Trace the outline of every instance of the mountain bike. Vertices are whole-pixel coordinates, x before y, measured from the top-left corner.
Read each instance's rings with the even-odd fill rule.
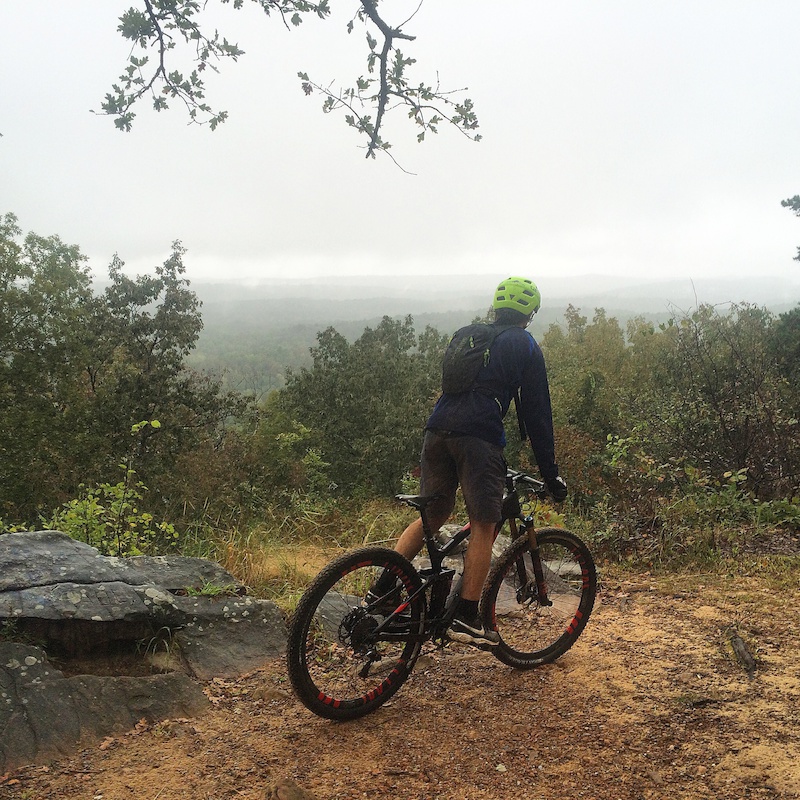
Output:
[[[353,719],[370,713],[391,698],[410,675],[425,643],[442,647],[448,643],[446,632],[455,612],[460,575],[444,561],[461,549],[471,533],[468,523],[440,541],[429,525],[425,508],[436,496],[396,495],[397,499],[420,511],[429,565],[418,568],[398,553],[386,547],[367,546],[342,555],[324,567],[305,591],[288,623],[287,668],[294,691],[303,704],[318,716],[336,720]],[[549,497],[545,484],[522,472],[508,469],[501,522],[497,525],[497,535],[507,523],[511,544],[495,559],[483,588],[480,607],[484,624],[499,633],[500,643],[490,651],[499,661],[519,669],[530,669],[556,660],[574,644],[588,622],[597,590],[596,568],[589,549],[575,534],[555,527],[536,528],[532,517],[536,503]],[[380,596],[373,591],[385,571],[394,578],[392,589]]]

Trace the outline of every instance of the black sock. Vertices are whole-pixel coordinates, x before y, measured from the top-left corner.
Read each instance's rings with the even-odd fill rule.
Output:
[[[381,595],[387,594],[390,591],[395,587],[397,581],[396,576],[387,570],[384,570],[376,582],[373,590],[376,594]]]
[[[472,621],[476,619],[478,615],[478,601],[472,601],[459,598],[456,615],[459,619],[466,621]]]

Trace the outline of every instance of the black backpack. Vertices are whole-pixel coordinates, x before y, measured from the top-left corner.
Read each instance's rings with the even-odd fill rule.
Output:
[[[472,390],[481,367],[489,363],[491,346],[497,336],[512,326],[491,325],[486,323],[476,323],[460,328],[452,337],[445,351],[442,366],[442,392],[447,393],[459,393]],[[521,440],[526,438],[525,426],[520,411],[519,391],[517,389],[514,394]]]
[[[452,337],[445,351],[442,366],[442,391],[446,393],[459,393],[471,390],[481,367],[489,363],[491,345],[496,337],[511,326],[500,326],[483,323],[476,323],[460,328]]]

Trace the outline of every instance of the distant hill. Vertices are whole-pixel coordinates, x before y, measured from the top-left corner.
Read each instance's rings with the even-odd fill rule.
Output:
[[[402,315],[484,309],[490,305],[491,292],[497,281],[497,275],[463,276],[408,276],[390,279],[345,277],[334,279],[272,279],[259,283],[231,282],[193,282],[192,287],[204,303],[204,310],[218,318],[234,316],[258,320],[260,325],[272,327],[318,319],[322,325],[344,321]],[[626,313],[661,312],[673,307],[687,310],[701,303],[751,302],[779,311],[787,310],[800,302],[800,271],[792,278],[756,275],[747,280],[674,279],[663,281],[592,275],[562,278],[544,277],[538,283],[543,296],[543,309],[564,309],[568,303],[584,309],[603,307],[610,313],[619,310]]]
[[[331,325],[352,342],[368,326],[374,327],[383,316],[413,316],[417,331],[429,325],[448,333],[488,310],[497,275],[461,276],[410,276],[389,278],[273,279],[259,283],[233,282],[192,282],[192,288],[203,302],[204,330],[189,363],[195,368],[223,376],[228,387],[259,394],[283,385],[286,367],[299,368],[310,363],[309,348],[315,344],[317,332]],[[723,304],[746,301],[767,307],[775,313],[785,312],[800,303],[800,268],[793,279],[760,277],[745,281],[675,279],[667,281],[632,281],[626,278],[591,275],[564,278],[544,277],[538,282],[544,300],[530,331],[539,338],[552,323],[562,323],[565,309],[570,303],[591,320],[595,308],[603,308],[622,323],[639,314],[659,322],[697,307],[700,303]]]

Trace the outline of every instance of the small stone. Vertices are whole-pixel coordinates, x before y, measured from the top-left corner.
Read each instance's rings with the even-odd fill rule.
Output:
[[[306,790],[297,785],[295,782],[289,779],[281,779],[272,786],[267,792],[264,800],[316,800],[316,797]]]

